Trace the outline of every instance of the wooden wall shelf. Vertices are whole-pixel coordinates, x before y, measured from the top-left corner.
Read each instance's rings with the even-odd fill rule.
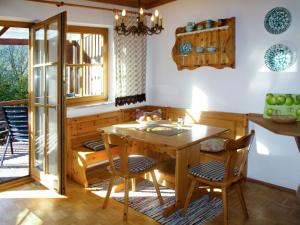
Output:
[[[300,122],[298,122],[291,124],[280,124],[272,122],[270,119],[266,119],[260,114],[249,113],[247,117],[251,121],[277,134],[289,136],[293,136],[294,137],[298,147],[299,153],[300,151]]]
[[[172,55],[173,59],[177,65],[178,70],[188,69],[192,70],[204,66],[209,66],[214,67],[220,69],[227,67],[235,68],[235,17],[231,17],[233,18],[223,19],[222,22],[214,21],[212,23],[212,28],[192,31],[190,32],[186,32],[185,27],[180,27],[176,29],[175,35],[176,41],[174,46],[172,50]],[[180,51],[180,46],[186,42],[190,42],[192,46],[192,52],[188,54],[182,54]],[[202,53],[197,53],[196,50],[197,47],[202,47],[206,50]],[[216,52],[208,52],[207,49],[209,47],[216,47]],[[205,26],[206,21],[203,21],[196,24],[195,27],[199,25]]]

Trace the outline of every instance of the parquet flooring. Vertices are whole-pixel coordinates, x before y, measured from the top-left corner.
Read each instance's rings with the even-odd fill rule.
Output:
[[[110,201],[107,210],[101,210],[103,199],[84,189],[71,181],[68,181],[68,191],[67,196],[59,196],[35,183],[28,184],[0,193],[0,225],[26,225],[24,224],[37,225],[43,224],[50,225],[116,225],[123,224],[122,219],[122,215],[123,205],[113,200]],[[232,191],[229,195],[229,213],[230,225],[300,225],[300,206],[296,204],[296,200],[294,195],[287,193],[261,185],[248,182],[242,185],[244,191],[250,218],[246,221],[243,220],[243,216],[236,193]],[[151,219],[129,208],[129,219],[127,224],[132,225],[153,225],[157,223]],[[206,225],[223,225],[223,219],[222,214]]]

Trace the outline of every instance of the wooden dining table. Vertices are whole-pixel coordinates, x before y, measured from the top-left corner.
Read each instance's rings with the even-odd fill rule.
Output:
[[[229,131],[228,128],[215,127],[197,124],[184,125],[180,127],[175,123],[162,120],[156,124],[148,126],[142,125],[136,122],[131,122],[104,127],[97,129],[101,132],[127,136],[137,143],[144,144],[144,146],[148,144],[150,150],[169,155],[176,160],[175,169],[175,193],[176,201],[174,205],[165,209],[164,214],[166,216],[170,214],[175,210],[179,208],[182,208],[185,201],[189,186],[189,182],[187,175],[189,166],[198,162],[200,155],[200,142]]]

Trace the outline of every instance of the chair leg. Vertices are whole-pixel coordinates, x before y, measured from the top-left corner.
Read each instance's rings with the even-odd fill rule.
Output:
[[[159,186],[156,178],[155,173],[154,171],[151,171],[151,175],[153,182],[157,195],[158,198],[161,205],[165,203],[164,202],[160,192]]]
[[[236,189],[236,190],[238,194],[239,198],[242,208],[244,215],[247,220],[248,216],[249,218],[248,213],[245,201],[242,190],[241,191],[241,187],[239,183],[238,183],[235,185]]]
[[[112,176],[109,182],[108,188],[104,202],[102,207],[104,210],[107,206],[110,196],[112,189],[114,185],[115,178],[116,177]]]
[[[12,137],[10,135],[9,138],[10,142],[11,154],[13,154],[13,144]]]
[[[213,197],[213,193],[214,189],[211,185],[209,188],[209,198],[211,201]]]
[[[223,204],[224,220],[224,225],[228,225],[228,205],[227,194],[227,190],[226,188],[222,188],[222,194]]]
[[[9,137],[6,142],[5,149],[2,156],[1,163],[1,165],[2,167],[5,157],[8,147],[9,141]]]
[[[123,221],[127,221],[128,217],[128,202],[129,198],[128,200],[129,196],[128,197],[129,193],[129,185],[128,180],[129,179],[125,178],[125,185],[124,200],[124,210],[123,217]]]
[[[184,206],[181,213],[182,216],[185,215],[186,212],[190,202],[191,198],[197,182],[195,179],[192,179],[191,186],[190,184],[189,190],[187,195],[186,200],[184,204]]]
[[[131,188],[134,193],[136,190],[136,178],[132,178],[131,181]]]

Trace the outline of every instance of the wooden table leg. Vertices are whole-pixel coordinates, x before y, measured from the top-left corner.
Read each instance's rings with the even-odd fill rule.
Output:
[[[183,149],[176,152],[176,158],[175,179],[175,190],[176,200],[175,204],[165,209],[164,213],[162,214],[166,217],[170,215],[175,211],[178,209],[183,207],[186,197],[188,189],[189,181],[187,176],[188,168],[188,149]]]

